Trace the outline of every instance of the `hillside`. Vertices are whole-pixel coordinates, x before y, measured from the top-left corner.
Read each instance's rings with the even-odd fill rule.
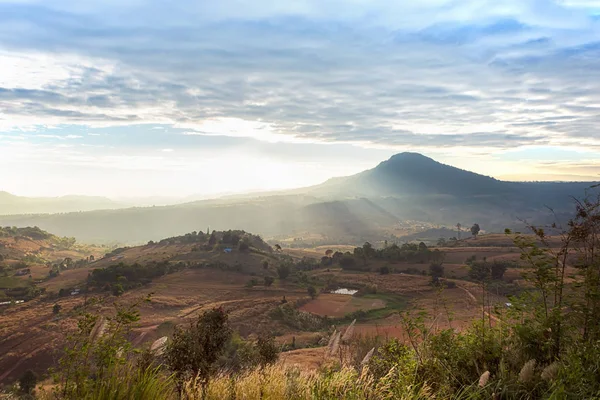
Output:
[[[504,182],[437,162],[430,158],[417,153],[406,152],[394,155],[374,168],[350,177],[333,179],[313,189],[317,192],[328,193],[338,196],[343,193],[353,195],[382,197],[392,196],[449,195],[463,197],[477,195],[494,195],[512,192],[513,188],[509,182]]]
[[[423,262],[438,257],[439,252],[414,245],[375,250],[368,261],[360,256],[352,256],[352,249],[343,257],[355,259],[352,266],[341,268],[340,255],[322,258],[325,251],[314,249],[309,258],[300,253],[274,250],[258,236],[242,231],[216,231],[211,233],[193,232],[138,246],[117,248],[80,263],[74,260],[74,267],[61,269],[59,274],[34,283],[40,290],[23,303],[0,306],[0,383],[13,381],[29,368],[41,373],[56,362],[65,343],[66,335],[75,329],[76,319],[83,310],[110,315],[113,302],[128,303],[152,293],[151,302],[141,306],[141,319],[129,336],[134,346],[142,347],[162,336],[171,334],[174,327],[185,323],[204,310],[220,306],[227,310],[232,328],[244,338],[263,332],[276,336],[277,342],[287,350],[308,347],[322,346],[331,324],[346,325],[354,318],[358,318],[357,333],[384,332],[392,337],[401,335],[397,311],[410,307],[431,309],[438,290],[430,284],[431,278],[425,275],[428,264]],[[456,311],[453,321],[455,327],[465,326],[481,312],[476,300],[477,286],[471,282],[462,282],[460,287],[451,287],[444,292],[449,306]],[[453,263],[448,271],[462,279],[461,263],[473,253],[461,248],[459,253],[449,258]],[[339,288],[352,288],[361,292],[355,296],[331,292]],[[477,254],[496,256],[505,250],[476,249]],[[307,286],[315,286],[320,293],[312,300],[307,294]],[[383,275],[376,271],[392,262],[392,274]],[[437,321],[446,327],[450,322]]]
[[[28,300],[34,298],[42,293],[47,282],[67,271],[88,265],[90,261],[104,253],[104,249],[98,247],[79,244],[73,238],[59,237],[44,231],[36,227],[16,228],[8,227],[0,228],[0,302]]]
[[[303,237],[316,233],[329,238],[334,242],[360,243],[369,240],[393,239],[397,226],[408,220],[451,227],[460,222],[466,226],[478,222],[484,230],[501,232],[506,228],[523,229],[523,220],[541,224],[567,219],[573,208],[572,196],[582,197],[592,182],[554,183],[505,182],[439,163],[427,157],[413,153],[401,153],[383,162],[373,169],[348,177],[334,179],[317,186],[251,198],[232,198],[207,200],[171,206],[134,208],[49,215],[28,215],[0,216],[0,225],[23,226],[36,225],[61,235],[76,237],[80,240],[92,242],[118,241],[125,243],[138,243],[210,227],[218,230],[235,228],[259,233],[266,237]]]

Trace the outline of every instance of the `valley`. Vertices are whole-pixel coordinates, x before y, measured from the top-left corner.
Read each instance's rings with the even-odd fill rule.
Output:
[[[356,331],[359,336],[407,339],[405,316],[423,314],[433,329],[464,329],[481,316],[482,308],[488,313],[507,302],[505,291],[519,291],[519,251],[512,243],[514,237],[496,234],[485,235],[456,242],[453,247],[397,246],[396,258],[384,259],[384,248],[342,246],[274,249],[257,236],[240,231],[207,233],[196,232],[138,246],[117,248],[100,255],[100,248],[75,246],[68,253],[56,252],[55,256],[70,255],[77,267],[65,268],[56,276],[44,278],[52,269],[46,265],[32,264],[31,270],[40,293],[21,304],[6,305],[0,309],[1,326],[0,331],[0,382],[9,383],[31,368],[42,375],[59,358],[67,336],[75,329],[78,314],[83,310],[109,314],[114,302],[126,304],[148,295],[152,300],[140,306],[141,318],[129,336],[135,347],[143,347],[163,336],[172,334],[175,326],[184,325],[205,310],[221,307],[228,312],[232,328],[244,338],[264,333],[275,336],[276,343],[283,349],[282,358],[287,363],[305,368],[321,363],[325,346],[333,328],[341,329],[356,319]],[[495,286],[487,289],[482,300],[481,285],[469,278],[468,258],[514,262]],[[32,239],[21,238],[18,257],[11,237],[5,240],[13,258],[26,259],[36,247],[31,247]],[[430,266],[443,253],[443,286],[432,284]],[[313,298],[306,292],[310,286],[316,289]],[[90,263],[88,253],[97,255]],[[332,293],[341,287],[344,294]],[[57,304],[60,312],[53,312]]]

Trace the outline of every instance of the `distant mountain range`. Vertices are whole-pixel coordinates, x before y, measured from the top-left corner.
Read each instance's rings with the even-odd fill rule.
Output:
[[[102,209],[110,209],[123,208],[124,204],[109,199],[104,197],[84,196],[77,196],[73,195],[57,197],[29,197],[17,196],[4,191],[0,191],[0,215],[25,214],[54,213],[59,213],[79,211],[88,211]]]
[[[140,242],[205,229],[240,229],[259,233],[266,237],[302,236],[316,233],[336,241],[359,242],[367,240],[393,239],[392,233],[397,225],[406,220],[421,221],[439,225],[453,226],[458,222],[466,226],[476,222],[486,231],[501,231],[505,228],[522,227],[524,220],[542,224],[571,215],[573,208],[572,196],[582,197],[593,182],[550,182],[534,183],[502,181],[442,164],[422,155],[414,153],[400,153],[381,163],[377,167],[352,176],[331,179],[320,185],[292,190],[198,201],[178,205],[81,212],[55,215],[0,216],[0,225],[30,226],[35,225],[60,235],[73,236],[85,241],[107,241]],[[100,208],[116,208],[105,202],[98,200]]]

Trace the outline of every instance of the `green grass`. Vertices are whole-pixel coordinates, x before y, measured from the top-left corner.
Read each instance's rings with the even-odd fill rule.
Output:
[[[29,280],[25,279],[21,279],[13,277],[0,277],[0,288],[7,289],[11,289],[30,286]]]
[[[340,322],[356,319],[361,322],[386,318],[387,317],[394,313],[405,309],[408,303],[406,299],[399,295],[391,293],[379,293],[375,294],[369,294],[359,297],[363,299],[382,300],[387,304],[384,308],[375,309],[366,311],[359,311],[347,314],[347,315],[339,319]]]

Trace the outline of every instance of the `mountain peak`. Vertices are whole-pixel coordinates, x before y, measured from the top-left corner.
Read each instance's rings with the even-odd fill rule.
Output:
[[[422,154],[413,152],[405,152],[394,155],[374,168],[349,178],[339,183],[347,185],[346,192],[385,196],[396,195],[422,195],[426,194],[445,195],[451,195],[460,197],[491,193],[499,193],[506,189],[503,183],[492,178],[444,164]]]
[[[413,166],[417,166],[421,167],[425,165],[432,164],[440,164],[431,158],[419,153],[413,152],[403,152],[394,155],[387,160],[380,163],[380,166],[392,166],[396,168],[404,168]]]
[[[421,159],[425,159],[434,161],[432,159],[422,154],[414,152],[402,152],[394,155],[388,160],[395,160],[414,159],[412,160]]]

